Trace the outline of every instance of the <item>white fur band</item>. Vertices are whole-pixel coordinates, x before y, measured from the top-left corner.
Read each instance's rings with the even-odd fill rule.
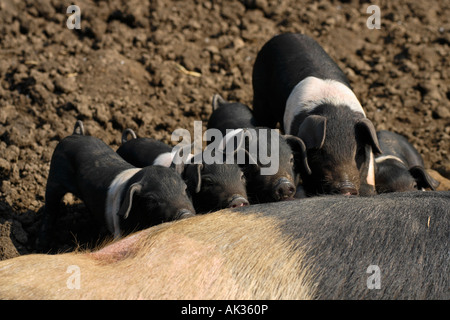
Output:
[[[176,154],[177,154],[178,150],[173,149],[171,152],[168,152],[160,154],[153,162],[152,165],[164,166],[165,167],[170,167]],[[190,163],[189,162],[193,156],[193,154],[189,154],[186,159],[185,162],[188,163]]]
[[[286,105],[283,122],[284,126],[284,130],[286,134],[298,134],[295,132],[291,132],[291,125],[294,117],[303,111],[309,111],[322,104],[327,103],[334,105],[346,105],[353,111],[362,113],[365,118],[365,113],[361,105],[353,91],[341,82],[334,80],[324,80],[311,76],[304,79],[297,84],[292,91],[287,100]]]
[[[105,214],[108,230],[113,233],[115,238],[119,237],[121,233],[119,222],[119,218],[117,214],[119,212],[121,201],[121,195],[124,188],[129,179],[142,169],[140,168],[134,168],[123,171],[116,176],[109,187],[106,199]]]
[[[395,160],[400,162],[405,165],[405,163],[399,158],[395,156],[391,155],[387,155],[385,156],[381,156],[376,158],[375,161],[377,163],[379,163],[389,159],[391,160]]]

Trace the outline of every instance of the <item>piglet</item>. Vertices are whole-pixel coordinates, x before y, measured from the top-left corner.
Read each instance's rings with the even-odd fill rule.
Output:
[[[306,158],[306,149],[302,141],[297,137],[290,135],[280,135],[277,130],[258,126],[249,107],[239,102],[228,102],[219,95],[217,93],[213,98],[212,106],[213,110],[207,125],[208,129],[218,129],[226,139],[235,136],[239,136],[243,134],[242,129],[251,129],[255,139],[254,143],[259,147],[255,150],[257,154],[249,154],[254,160],[253,166],[246,163],[243,167],[246,174],[247,182],[247,191],[252,203],[259,203],[279,201],[293,198],[296,192],[296,187],[299,181],[299,173],[294,167],[304,165],[307,167]],[[272,174],[263,174],[261,169],[268,164],[262,164],[261,153],[258,154],[262,147],[267,150],[272,160],[277,161],[277,170]],[[246,151],[249,151],[249,142],[246,142],[245,147]]]
[[[385,193],[389,192],[421,190],[427,188],[434,190],[439,186],[439,182],[431,177],[424,168],[424,163],[420,154],[408,140],[404,136],[385,130],[377,131],[377,135],[383,155],[375,157],[375,173],[376,189],[378,193]]]
[[[259,125],[275,128],[278,123],[284,133],[296,136],[302,140],[306,147],[310,174],[302,169],[301,175],[306,194],[336,193],[346,195],[375,194],[374,167],[374,153],[381,153],[373,124],[366,116],[344,73],[319,44],[307,35],[288,33],[275,36],[266,43],[258,53],[253,70],[253,109],[255,118]]]
[[[125,233],[146,228],[164,222],[192,216],[196,213],[187,192],[187,185],[175,171],[165,167],[151,166],[140,168],[135,167],[124,160],[106,144],[97,138],[85,135],[82,122],[77,121],[73,134],[61,140],[55,149],[51,161],[45,196],[45,208],[38,245],[42,249],[47,248],[55,219],[58,213],[60,201],[66,193],[70,192],[82,200],[90,212],[107,225],[108,229],[116,238]]]
[[[205,213],[225,208],[243,206],[249,205],[247,197],[245,176],[237,164],[207,164],[202,161],[199,163],[191,163],[194,156],[190,153],[186,158],[186,163],[179,165],[175,165],[174,161],[174,157],[179,155],[180,150],[176,148],[172,148],[160,141],[149,138],[139,138],[127,140],[127,136],[131,129],[127,129],[123,134],[121,147],[117,151],[118,154],[130,163],[137,166],[154,165],[158,165],[168,167],[177,167],[188,186],[188,190],[192,197],[195,209],[199,213]],[[191,146],[182,147],[182,152],[187,153]],[[137,137],[133,132],[132,136]]]
[[[161,141],[151,138],[142,137],[138,138],[134,131],[129,128],[123,131],[121,140],[122,142],[121,146],[117,149],[117,153],[128,162],[137,167],[143,167],[151,165],[158,165],[170,168],[175,152],[170,146]],[[189,160],[193,155],[188,155],[186,160]],[[127,138],[131,135],[131,139]]]

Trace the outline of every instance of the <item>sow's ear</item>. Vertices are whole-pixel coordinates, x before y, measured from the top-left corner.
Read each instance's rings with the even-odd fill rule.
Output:
[[[326,124],[327,120],[326,117],[321,116],[317,115],[312,115],[307,117],[302,123],[299,128],[297,136],[303,141],[307,149],[320,149],[323,145],[325,140],[326,132]]]
[[[219,95],[220,94],[216,94],[213,96],[212,103],[212,107],[213,111],[217,110],[220,106],[226,103],[226,100]]]
[[[125,219],[127,218],[131,209],[133,196],[135,193],[139,193],[141,191],[142,185],[138,182],[133,184],[132,184],[127,191],[125,198],[122,204],[118,213],[118,216],[122,217]]]
[[[187,180],[187,185],[191,187],[191,191],[193,188],[195,193],[199,193],[201,189],[201,171],[203,168],[203,164],[187,164],[184,173],[184,179]]]
[[[371,145],[373,153],[379,155],[377,154],[382,154],[382,153],[373,123],[368,119],[367,118],[363,118],[356,123],[355,128],[357,132],[359,131],[364,137],[368,137],[363,141],[367,141],[367,143]]]
[[[299,155],[295,158],[299,159],[299,161],[300,165],[304,168],[308,175],[312,173],[307,160],[307,150],[305,144],[301,138],[291,135],[285,135],[282,137],[284,137],[291,148],[294,154],[295,155]]]
[[[419,166],[414,166],[409,169],[410,174],[411,174],[414,178],[417,182],[418,187],[419,189],[424,188],[430,188],[434,191],[440,184],[440,182],[431,177],[425,170],[423,167]]]

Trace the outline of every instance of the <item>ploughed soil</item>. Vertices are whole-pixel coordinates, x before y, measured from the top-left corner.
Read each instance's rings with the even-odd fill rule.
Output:
[[[252,105],[251,73],[256,54],[263,44],[276,34],[284,32],[303,32],[314,37],[346,73],[369,118],[378,130],[387,129],[405,135],[422,154],[427,168],[436,170],[450,179],[450,4],[447,0],[425,1],[379,1],[381,29],[369,29],[366,23],[371,15],[367,10],[371,3],[363,1],[200,0],[196,1],[154,0],[78,0],[74,3],[81,9],[81,29],[69,29],[66,23],[70,15],[65,12],[73,2],[54,0],[1,0],[0,8],[0,260],[34,252],[44,204],[45,187],[52,153],[59,140],[70,134],[77,119],[83,120],[86,130],[116,149],[119,145],[122,130],[129,127],[142,137],[152,137],[171,144],[171,132],[180,127],[193,132],[193,121],[201,120],[205,126],[211,111],[211,98],[216,92],[229,100]],[[91,247],[98,243],[99,228],[80,201],[69,195],[64,198],[53,245],[56,251],[73,250],[76,246]]]

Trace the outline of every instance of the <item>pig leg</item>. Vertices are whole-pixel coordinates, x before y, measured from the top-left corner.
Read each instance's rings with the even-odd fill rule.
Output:
[[[40,232],[37,244],[39,251],[47,250],[49,247],[49,243],[51,236],[53,233],[53,226],[59,211],[59,206],[62,199],[66,192],[62,191],[61,187],[58,186],[54,188],[47,188],[46,194],[46,198],[44,210]]]
[[[39,251],[49,250],[49,242],[53,232],[53,226],[57,216],[58,216],[60,203],[65,194],[69,192],[76,194],[74,187],[71,187],[70,181],[75,181],[74,176],[70,167],[66,166],[66,162],[58,165],[52,162],[47,183],[45,197],[45,204],[41,226],[39,235],[37,241],[36,246]]]

